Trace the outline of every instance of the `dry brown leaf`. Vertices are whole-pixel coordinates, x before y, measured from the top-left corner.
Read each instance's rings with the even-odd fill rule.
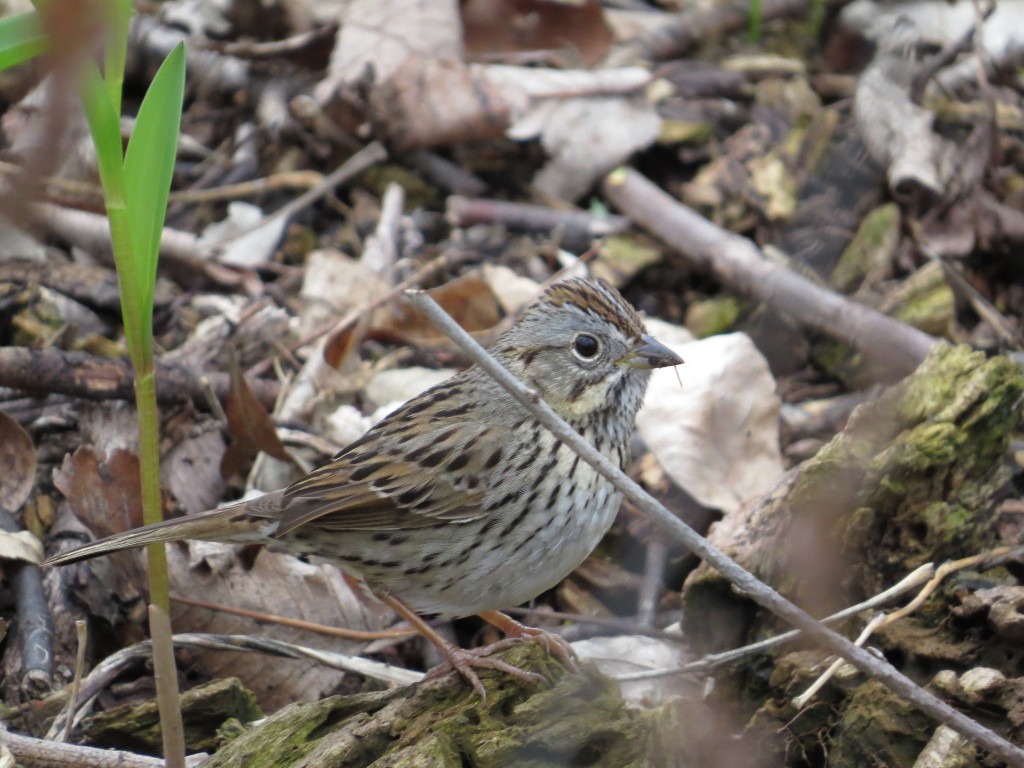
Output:
[[[482,331],[491,328],[501,319],[501,311],[497,299],[486,280],[477,272],[471,272],[429,291],[432,298],[468,332]],[[372,330],[375,336],[408,343],[435,343],[443,341],[443,335],[408,301],[396,302],[378,313]]]
[[[574,4],[561,4],[543,0],[467,0],[459,5],[466,53],[470,60],[493,61],[511,54],[539,54],[549,60],[555,58],[589,67],[596,65],[607,53],[613,40],[601,6],[592,0]]]
[[[103,453],[89,446],[80,446],[73,454],[66,456],[60,469],[54,470],[54,485],[63,493],[77,518],[87,525],[98,536],[107,536],[141,526],[143,522],[138,458],[134,453],[119,449],[113,451],[108,459]]]
[[[73,515],[96,536],[100,538],[141,526],[143,521],[138,457],[124,449],[114,449],[108,459],[102,452],[90,446],[80,446],[73,454],[65,456],[62,466],[53,473],[54,486],[65,496]],[[132,589],[141,589],[146,582],[145,571],[136,557],[129,551],[109,555],[112,567],[120,577],[108,586],[113,594],[124,595],[129,591],[128,585],[135,585]]]
[[[229,364],[231,387],[225,406],[229,433],[234,439],[224,454],[221,463],[221,473],[228,478],[243,474],[244,468],[258,451],[263,451],[281,461],[297,464],[294,459],[281,442],[269,413],[252,391],[238,365],[236,357],[232,351]]]
[[[0,507],[12,514],[21,508],[29,498],[34,487],[36,466],[35,448],[31,438],[19,423],[0,410]]]

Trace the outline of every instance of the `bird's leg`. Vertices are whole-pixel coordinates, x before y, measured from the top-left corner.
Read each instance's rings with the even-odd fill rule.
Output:
[[[488,611],[477,614],[483,620],[499,629],[509,638],[517,641],[526,640],[536,642],[542,645],[548,653],[558,659],[572,672],[578,671],[577,656],[569,643],[560,635],[537,628],[527,626],[498,611]]]
[[[544,677],[536,673],[527,671],[499,659],[489,658],[489,654],[500,649],[498,644],[475,650],[465,650],[448,641],[429,625],[421,617],[392,594],[384,593],[377,596],[410,624],[421,634],[438,648],[450,666],[466,679],[480,695],[482,700],[486,702],[486,689],[474,669],[491,669],[504,672],[526,682],[547,682]],[[445,664],[428,673],[429,677],[445,671]]]

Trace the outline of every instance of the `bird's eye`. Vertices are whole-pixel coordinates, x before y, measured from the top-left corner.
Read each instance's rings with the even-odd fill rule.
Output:
[[[576,354],[583,359],[591,359],[595,357],[599,350],[599,342],[595,337],[588,334],[580,334],[574,339],[573,348]]]

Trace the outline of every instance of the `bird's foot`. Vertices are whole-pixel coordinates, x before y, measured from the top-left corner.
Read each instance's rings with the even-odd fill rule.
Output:
[[[491,656],[522,641],[518,638],[510,638],[487,646],[470,650],[462,649],[450,644],[439,648],[446,658],[444,663],[430,670],[427,674],[428,679],[437,677],[453,669],[457,672],[479,693],[482,701],[486,701],[487,695],[486,690],[476,671],[478,669],[486,669],[500,671],[524,682],[531,683],[539,682],[547,684],[549,681],[542,675],[522,669],[500,659]]]
[[[527,641],[538,643],[552,656],[557,659],[570,671],[574,673],[578,671],[577,656],[569,643],[560,635],[541,629],[527,626],[500,612],[483,612],[478,615],[486,621],[501,630],[512,643]]]

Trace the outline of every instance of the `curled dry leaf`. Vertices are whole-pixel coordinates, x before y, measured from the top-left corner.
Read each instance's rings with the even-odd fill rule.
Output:
[[[672,480],[702,504],[728,513],[736,511],[747,501],[769,491],[783,475],[778,429],[780,402],[767,363],[746,334],[728,334],[680,345],[671,343],[671,326],[647,321],[650,332],[684,358],[685,364],[680,369],[682,388],[671,369],[654,371],[645,403],[636,420],[640,434]]]
[[[541,194],[554,199],[574,200],[589,190],[597,180],[629,158],[634,153],[652,144],[658,137],[661,127],[661,120],[654,105],[641,94],[631,96],[597,97],[562,99],[539,103],[507,131],[511,137],[523,140],[538,137],[550,158],[534,179],[533,188]]]
[[[27,531],[12,532],[0,531],[0,559],[7,560],[15,560],[38,564],[43,560],[43,545],[35,535]]]
[[[234,440],[222,457],[221,472],[226,477],[241,474],[244,466],[261,450],[281,461],[296,464],[294,459],[281,442],[269,413],[252,391],[238,366],[236,357],[232,353],[230,363],[231,388],[225,407],[229,431]]]
[[[222,221],[211,224],[204,230],[200,245],[220,249],[219,262],[234,266],[252,268],[263,266],[270,261],[288,223],[287,217],[272,217],[268,219],[260,208],[249,203],[235,201],[228,204],[227,215]]]

